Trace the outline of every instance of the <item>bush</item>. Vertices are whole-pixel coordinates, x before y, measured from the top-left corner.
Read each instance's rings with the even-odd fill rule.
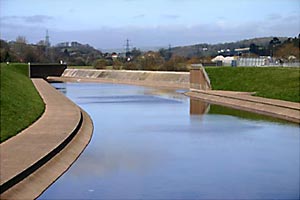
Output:
[[[164,62],[164,59],[158,54],[160,53],[152,52],[147,52],[144,56],[140,56],[136,59],[136,63],[139,69],[148,70],[160,70],[160,69]]]
[[[106,59],[97,59],[93,64],[94,68],[97,69],[105,69],[106,65],[107,67],[107,63]]]
[[[161,70],[168,71],[187,71],[189,70],[188,66],[187,68],[186,59],[182,57],[178,56],[173,56],[170,60],[164,63],[161,69]]]
[[[138,70],[139,68],[136,62],[126,62],[124,65],[124,69],[129,70]]]
[[[86,64],[83,58],[82,57],[79,57],[75,58],[73,65],[74,64],[76,66],[85,66]]]
[[[113,69],[118,70],[122,69],[123,65],[123,63],[121,61],[117,60],[113,60],[112,67],[113,65]]]

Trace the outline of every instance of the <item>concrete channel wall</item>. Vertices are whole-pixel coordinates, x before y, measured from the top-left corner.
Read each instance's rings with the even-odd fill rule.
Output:
[[[93,130],[93,125],[91,120],[87,113],[80,108],[74,103],[42,79],[32,79],[33,83],[46,105],[45,113],[33,124],[15,136],[0,144],[1,149],[0,164],[1,177],[0,175],[1,188],[0,199],[35,199],[50,185],[60,176],[64,173],[77,158],[88,144],[91,138]]]
[[[188,89],[190,85],[190,72],[172,72],[150,71],[144,71],[122,70],[103,70],[81,69],[66,69],[61,77],[64,81],[68,80],[87,81],[95,81],[116,83],[131,84],[150,86],[168,87],[179,88],[183,88]]]

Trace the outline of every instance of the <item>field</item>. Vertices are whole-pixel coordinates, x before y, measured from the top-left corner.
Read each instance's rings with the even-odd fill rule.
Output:
[[[12,64],[8,65],[1,63],[1,102],[1,130],[1,136],[0,138],[1,142],[15,135],[27,127],[35,121],[40,117],[44,110],[44,104],[41,98],[33,85],[31,81],[28,77],[28,64]]]
[[[255,96],[265,97],[267,98],[278,99],[296,102],[300,102],[299,90],[300,90],[300,68],[273,67],[209,67],[205,67],[206,71],[211,81],[212,87],[215,90],[245,91],[250,92],[256,92]]]

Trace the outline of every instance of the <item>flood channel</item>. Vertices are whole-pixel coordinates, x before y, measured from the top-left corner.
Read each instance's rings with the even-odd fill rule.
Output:
[[[170,91],[144,87],[112,84],[84,83],[53,83],[53,85],[88,113],[92,118],[94,125],[94,132],[90,143],[83,153],[67,172],[63,175],[41,195],[38,199],[275,199],[299,199],[299,146],[300,140],[299,125],[290,123],[259,115],[208,104],[185,96],[182,91]]]

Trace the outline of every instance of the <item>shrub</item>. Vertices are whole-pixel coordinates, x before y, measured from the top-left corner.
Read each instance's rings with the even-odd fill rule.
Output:
[[[113,69],[117,70],[122,69],[123,63],[121,61],[117,60],[113,60],[112,67],[113,65]]]
[[[97,59],[93,64],[94,68],[99,69],[105,69],[106,65],[107,67],[107,63],[106,59]]]

